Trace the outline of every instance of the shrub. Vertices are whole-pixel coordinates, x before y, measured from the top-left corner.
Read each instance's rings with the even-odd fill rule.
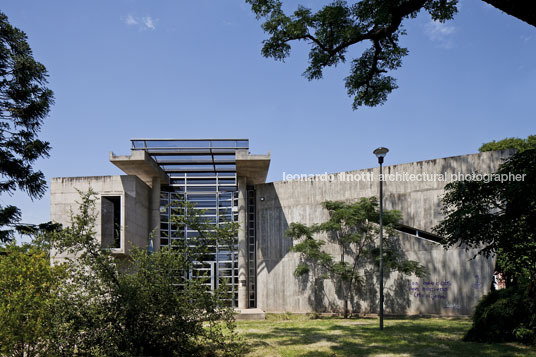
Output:
[[[38,247],[27,244],[20,246],[11,243],[0,250],[0,356],[47,356],[49,353],[53,328],[51,321],[54,314],[54,307],[58,290],[58,284],[64,273],[63,266],[51,266],[48,254]]]
[[[530,329],[528,329],[524,327],[519,327],[513,331],[515,339],[518,341],[522,343],[528,344],[532,344],[534,343],[535,335],[534,331]]]
[[[52,346],[54,356],[169,356],[238,356],[241,345],[234,332],[234,318],[232,309],[224,305],[228,295],[224,284],[212,292],[207,291],[205,277],[189,280],[184,278],[185,272],[191,270],[193,262],[201,261],[194,247],[176,246],[172,249],[163,248],[150,255],[145,249],[132,248],[128,259],[117,259],[106,249],[102,249],[95,235],[94,197],[91,191],[82,195],[79,215],[72,215],[72,225],[52,234],[49,238],[56,252],[66,255],[68,279],[64,280],[55,306],[53,338],[57,343]]]
[[[483,298],[476,307],[473,317],[473,325],[464,338],[465,341],[487,342],[492,343],[512,341],[516,341],[524,343],[533,343],[536,330],[536,315],[535,302],[529,297],[529,290],[526,285],[522,285],[496,291],[492,291]]]

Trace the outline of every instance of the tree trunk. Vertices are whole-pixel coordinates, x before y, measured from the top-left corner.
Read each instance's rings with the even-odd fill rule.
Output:
[[[343,281],[342,283],[343,297],[343,303],[344,315],[344,319],[347,319],[349,316],[349,307],[350,285],[346,282]]]
[[[481,0],[506,13],[507,14],[517,18],[535,27],[536,27],[536,1],[532,0]]]
[[[348,297],[345,293],[344,300],[344,318],[347,319],[349,314],[348,303]]]

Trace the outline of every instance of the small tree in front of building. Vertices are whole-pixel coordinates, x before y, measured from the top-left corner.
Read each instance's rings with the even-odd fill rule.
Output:
[[[61,278],[65,275],[64,267],[60,265],[51,266],[48,252],[33,244],[26,244],[19,246],[12,242],[0,249],[0,356],[50,356],[50,347],[53,342],[53,319]]]
[[[378,227],[379,217],[378,204],[376,198],[363,198],[357,202],[349,203],[334,201],[325,201],[322,206],[329,211],[329,220],[323,223],[307,226],[300,223],[291,223],[286,234],[296,241],[291,251],[299,253],[301,260],[295,271],[295,276],[301,276],[309,274],[313,268],[320,279],[331,279],[339,286],[342,294],[344,318],[349,318],[349,302],[353,300],[356,294],[363,286],[363,270],[367,268],[375,269],[379,264]],[[397,271],[404,274],[415,274],[422,277],[425,272],[424,267],[417,262],[405,259],[403,254],[393,243],[392,235],[394,226],[400,221],[400,212],[395,210],[384,210],[383,217],[385,232],[383,256],[384,274],[388,275],[390,271]],[[327,249],[326,242],[338,247],[339,254],[335,255]]]
[[[165,247],[151,254],[143,247],[131,249],[129,256],[122,259],[113,256],[109,249],[103,249],[95,234],[95,197],[92,191],[81,195],[79,213],[73,215],[71,225],[53,234],[51,242],[57,253],[64,253],[72,258],[67,265],[68,278],[64,282],[58,300],[56,312],[61,312],[54,315],[54,337],[58,343],[54,345],[53,356],[87,355],[100,356],[237,356],[240,346],[235,335],[233,310],[225,306],[227,292],[222,288],[211,292],[207,290],[202,278],[191,280],[185,279],[184,272],[190,270],[193,262],[202,260],[203,249],[196,250],[188,244]],[[190,210],[189,222],[199,221],[195,211]],[[229,230],[233,230],[235,226],[228,226]]]

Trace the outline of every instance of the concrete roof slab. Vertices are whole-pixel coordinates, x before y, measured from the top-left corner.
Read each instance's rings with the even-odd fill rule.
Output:
[[[161,168],[150,156],[148,153],[142,150],[132,150],[130,155],[115,155],[110,151],[110,162],[111,162],[127,174],[136,176],[147,184],[152,188],[152,180],[156,177],[160,179],[162,183],[169,184],[169,177]]]
[[[247,149],[240,149],[236,151],[236,168],[237,176],[241,177],[246,177],[248,184],[260,184],[265,183],[270,163],[270,154],[264,155],[250,155]]]

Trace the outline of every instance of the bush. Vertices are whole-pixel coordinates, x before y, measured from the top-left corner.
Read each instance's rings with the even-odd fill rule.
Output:
[[[114,274],[110,280],[104,273],[98,273],[99,267],[83,265],[76,267],[73,262],[69,267],[70,281],[64,284],[65,293],[60,295],[58,309],[64,312],[55,315],[55,340],[62,342],[53,348],[53,356],[70,356],[75,354],[93,356],[236,356],[241,345],[235,337],[233,310],[222,305],[223,299],[227,297],[222,289],[208,293],[203,280],[184,280],[178,272],[184,269],[184,255],[177,251],[164,248],[150,255],[145,250],[133,249],[129,265],[117,270],[112,262],[103,262],[105,268]]]
[[[473,326],[467,333],[464,338],[465,341],[470,341],[494,343],[512,341],[516,341],[528,344],[534,343],[534,335],[536,331],[536,313],[535,302],[529,296],[529,290],[526,285],[518,286],[491,292],[482,298],[482,299],[476,307],[473,317]]]
[[[46,356],[49,352],[49,346],[52,340],[53,325],[51,323],[54,313],[54,308],[59,282],[64,273],[63,266],[51,266],[48,254],[40,248],[26,244],[21,247],[11,243],[0,249],[0,356]]]
[[[535,334],[533,330],[528,329],[524,327],[519,327],[513,331],[515,339],[518,341],[522,343],[529,344],[533,344],[535,339]]]
[[[57,342],[51,348],[51,356],[94,356],[119,357],[142,356],[239,356],[241,344],[234,331],[234,311],[224,303],[228,297],[225,284],[211,292],[206,289],[206,277],[188,280],[184,278],[186,272],[190,271],[194,263],[200,261],[203,246],[173,246],[173,249],[163,248],[150,255],[146,249],[131,248],[128,259],[115,258],[108,249],[103,249],[95,236],[94,196],[91,191],[82,195],[79,214],[72,216],[72,225],[50,235],[48,239],[57,253],[65,255],[68,278],[63,281],[57,299],[53,321],[52,339]],[[230,227],[229,235],[235,236],[234,229]],[[223,236],[221,225],[217,231]],[[206,242],[208,234],[204,234]]]

